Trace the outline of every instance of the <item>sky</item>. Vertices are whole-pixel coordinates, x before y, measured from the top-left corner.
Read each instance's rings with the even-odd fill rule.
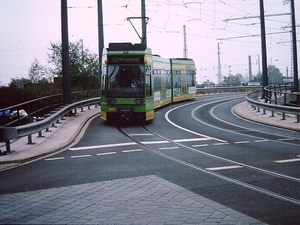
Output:
[[[241,74],[246,77],[249,75],[249,56],[251,56],[252,74],[256,75],[262,69],[261,62],[260,11],[258,0],[146,0],[146,15],[149,19],[147,26],[147,43],[152,52],[166,58],[173,58],[184,57],[184,37],[183,26],[186,25],[186,55],[195,61],[197,69],[197,81],[200,83],[206,80],[218,82],[218,63],[220,58],[222,76]],[[0,27],[1,31],[0,52],[0,85],[4,86],[10,83],[12,78],[28,78],[28,70],[36,58],[42,65],[47,65],[47,53],[51,43],[61,43],[61,0],[0,0]],[[284,76],[291,76],[291,27],[290,4],[286,4],[286,0],[264,0],[267,48],[267,65],[275,65]],[[141,17],[141,0],[103,0],[104,39],[106,48],[110,42],[126,42],[139,43],[140,39],[127,19],[129,17]],[[84,47],[95,53],[98,53],[98,35],[97,0],[68,0],[68,12],[69,42],[82,40]],[[296,24],[300,24],[300,2],[295,0]],[[138,18],[131,21],[141,36],[141,22]],[[297,38],[299,41],[300,33],[297,26]]]

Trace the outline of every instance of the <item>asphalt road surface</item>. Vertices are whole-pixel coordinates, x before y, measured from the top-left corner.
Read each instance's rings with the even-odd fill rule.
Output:
[[[300,133],[258,124],[241,119],[232,113],[232,107],[245,99],[245,95],[239,94],[227,94],[225,95],[213,95],[198,97],[194,100],[168,106],[156,111],[154,121],[143,126],[123,123],[116,127],[107,125],[97,117],[91,122],[84,135],[79,142],[62,152],[7,171],[0,172],[0,193],[11,193],[103,181],[149,175],[155,175],[178,185],[200,195],[257,219],[270,224],[297,224],[300,219],[300,170],[299,151]]]

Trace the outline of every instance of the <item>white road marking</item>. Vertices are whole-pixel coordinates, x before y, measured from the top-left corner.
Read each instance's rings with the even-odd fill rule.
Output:
[[[71,156],[71,158],[78,158],[91,157],[91,155],[79,155],[75,156]]]
[[[211,140],[215,140],[212,138],[207,137],[203,138],[198,138],[184,139],[179,139],[173,141],[175,142],[179,142],[177,143],[183,142],[187,142],[198,141]]]
[[[128,136],[152,136],[155,134],[145,133],[143,134],[131,134]]]
[[[124,150],[121,152],[125,153],[138,152],[142,151],[142,149],[134,149],[132,150]]]
[[[300,158],[294,158],[296,159],[293,159],[279,160],[273,162],[280,163],[286,163],[300,161]]]
[[[240,141],[236,142],[233,143],[237,144],[240,144],[249,143],[249,141]]]
[[[295,139],[292,138],[283,138],[279,139],[276,140],[280,141],[291,141]]]
[[[243,168],[243,166],[236,165],[238,166],[227,166],[219,167],[205,168],[208,170],[212,171],[223,170],[234,169]]]
[[[220,145],[226,145],[230,143],[226,142],[224,143],[214,143],[213,145],[217,146]]]
[[[261,142],[268,142],[270,140],[264,139],[262,140],[257,140],[253,141],[258,143]]]
[[[171,143],[168,141],[148,141],[144,142],[140,142],[143,144],[160,144]]]
[[[104,153],[99,153],[96,155],[100,156],[109,155],[116,154],[116,152],[106,152]]]
[[[128,143],[123,143],[111,144],[101,145],[91,146],[79,147],[69,148],[69,150],[74,151],[81,150],[85,150],[94,149],[103,148],[118,147],[123,146],[136,145],[136,143],[134,142],[126,142]]]
[[[45,159],[45,161],[49,161],[60,160],[65,159],[65,157],[59,157],[55,158],[49,158]]]
[[[192,145],[192,147],[206,147],[210,145],[207,144],[202,144],[198,145]]]
[[[163,150],[167,150],[174,149],[178,149],[180,147],[162,147],[158,149]]]

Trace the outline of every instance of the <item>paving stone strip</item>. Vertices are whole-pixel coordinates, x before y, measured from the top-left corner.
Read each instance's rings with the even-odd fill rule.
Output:
[[[182,224],[249,224],[263,224],[263,223],[245,215],[196,194],[156,176],[152,175],[148,176],[122,179],[63,187],[9,194],[0,195],[0,223],[3,224],[175,224],[173,225]]]

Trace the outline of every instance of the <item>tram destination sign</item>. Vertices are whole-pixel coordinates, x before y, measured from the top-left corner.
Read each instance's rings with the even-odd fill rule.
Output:
[[[144,56],[142,55],[119,55],[115,56],[108,56],[108,64],[144,64]]]

